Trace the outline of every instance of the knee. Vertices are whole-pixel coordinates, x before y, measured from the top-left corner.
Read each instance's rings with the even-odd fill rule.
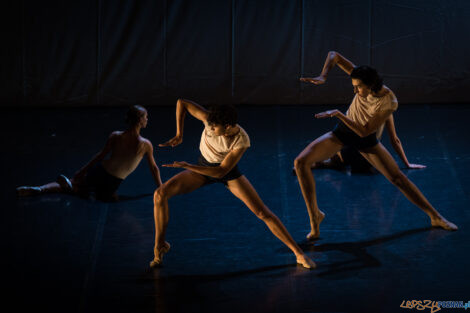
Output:
[[[269,220],[272,216],[272,212],[265,206],[255,211],[255,215],[260,219],[264,221],[265,221]]]
[[[306,158],[302,156],[298,156],[294,161],[294,167],[297,169],[299,169],[310,166],[307,164],[307,162]]]
[[[167,192],[165,186],[166,185],[161,185],[160,187],[155,190],[154,195],[154,203],[157,204],[162,202],[163,201],[168,199]]]
[[[407,177],[402,173],[404,172],[399,171],[399,172],[393,175],[391,179],[392,184],[393,184],[399,188],[401,188],[405,186],[407,179]]]

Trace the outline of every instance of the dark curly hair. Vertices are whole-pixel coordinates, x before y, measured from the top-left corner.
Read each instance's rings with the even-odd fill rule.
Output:
[[[238,115],[236,109],[231,105],[216,105],[209,108],[209,114],[207,119],[209,124],[215,124],[224,126],[229,125],[233,126],[237,124],[238,119]]]
[[[373,68],[365,65],[362,65],[354,68],[350,75],[351,78],[359,79],[374,92],[378,92],[382,89],[383,83],[383,79],[379,75],[377,71]]]
[[[139,105],[134,105],[130,107],[129,108],[126,115],[126,123],[130,126],[132,127],[138,124],[140,120],[140,119],[144,114],[145,111],[146,113],[146,109],[143,107]]]

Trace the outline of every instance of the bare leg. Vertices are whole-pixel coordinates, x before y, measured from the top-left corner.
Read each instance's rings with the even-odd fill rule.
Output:
[[[273,234],[279,239],[295,254],[297,262],[298,263],[307,268],[315,268],[316,266],[314,262],[309,258],[305,254],[293,239],[285,227],[276,215],[270,211],[260,198],[256,191],[245,176],[242,176],[238,178],[227,182],[229,190],[238,198],[259,218],[264,221]]]
[[[430,217],[432,226],[441,227],[447,230],[457,230],[458,227],[444,218],[439,213],[429,202],[421,192],[408,178],[399,168],[393,158],[381,143],[380,143],[366,151],[361,151],[362,155],[379,171],[407,197],[410,201],[421,209]]]
[[[154,259],[149,265],[153,267],[161,264],[163,255],[168,251],[170,247],[169,243],[165,241],[165,233],[169,218],[168,200],[172,197],[176,195],[192,192],[204,185],[205,179],[202,175],[186,170],[174,176],[157,189],[154,194],[154,211],[155,233]]]
[[[341,155],[341,152],[338,152],[330,158],[323,161],[316,162],[312,164],[311,169],[331,169],[342,170],[344,169],[346,165],[345,165]]]
[[[311,232],[307,235],[307,239],[311,240],[319,237],[319,226],[324,217],[324,213],[320,211],[318,207],[315,186],[315,181],[311,169],[313,163],[325,160],[331,157],[341,149],[343,145],[334,135],[331,131],[318,138],[307,146],[296,158],[294,164],[298,180],[300,185],[304,200],[306,204],[310,219]]]
[[[57,182],[51,182],[44,185],[38,186],[21,186],[17,188],[16,189],[17,195],[23,197],[28,196],[37,195],[45,193],[60,193],[64,192],[61,187]]]
[[[43,185],[39,187],[42,191],[42,193],[62,193],[63,191],[61,186],[56,182],[50,182],[50,183]]]
[[[48,183],[40,186],[23,186],[16,188],[17,194],[20,196],[25,196],[36,195],[44,193],[68,193],[73,192],[72,184],[70,180],[63,175],[58,175],[57,181]]]

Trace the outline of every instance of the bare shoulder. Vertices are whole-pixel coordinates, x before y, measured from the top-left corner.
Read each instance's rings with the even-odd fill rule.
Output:
[[[109,138],[116,138],[122,135],[123,133],[123,131],[114,131],[110,134]]]
[[[140,145],[141,145],[147,150],[153,151],[151,150],[153,150],[153,146],[150,140],[148,140],[148,139],[141,136],[140,135],[139,141]]]

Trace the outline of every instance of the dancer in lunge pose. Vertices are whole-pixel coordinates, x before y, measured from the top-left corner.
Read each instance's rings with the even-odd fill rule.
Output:
[[[315,263],[305,255],[276,215],[271,212],[261,199],[247,178],[239,171],[237,164],[250,145],[250,140],[247,133],[237,122],[237,112],[232,106],[217,106],[209,111],[194,102],[179,99],[176,106],[176,136],[160,146],[169,146],[173,147],[180,144],[183,139],[184,118],[187,112],[201,121],[204,125],[199,148],[201,153],[198,165],[190,164],[186,162],[176,162],[164,166],[186,169],[174,176],[155,191],[154,198],[155,239],[154,258],[150,263],[151,267],[160,265],[164,254],[170,249],[170,244],[165,241],[165,234],[169,218],[168,200],[173,196],[191,192],[207,184],[214,183],[222,183],[238,198],[260,219],[265,223],[274,235],[278,238],[295,254],[297,263],[307,268],[315,268]]]
[[[385,122],[398,107],[397,99],[392,91],[384,85],[376,70],[368,66],[357,66],[337,52],[331,51],[327,57],[321,74],[316,78],[301,77],[301,81],[318,85],[324,83],[330,70],[336,65],[350,75],[355,95],[346,115],[336,109],[316,114],[315,118],[324,118],[335,117],[340,120],[334,130],[327,133],[318,138],[308,145],[296,158],[294,164],[302,193],[309,213],[311,230],[306,239],[314,239],[319,237],[319,227],[325,215],[318,207],[314,180],[311,167],[314,163],[329,159],[345,146],[350,146],[360,151],[361,155],[368,161],[406,196],[413,203],[425,212],[429,217],[432,226],[439,227],[449,230],[457,230],[457,226],[445,219],[429,202],[417,187],[402,172],[390,154],[378,140],[376,133]]]

